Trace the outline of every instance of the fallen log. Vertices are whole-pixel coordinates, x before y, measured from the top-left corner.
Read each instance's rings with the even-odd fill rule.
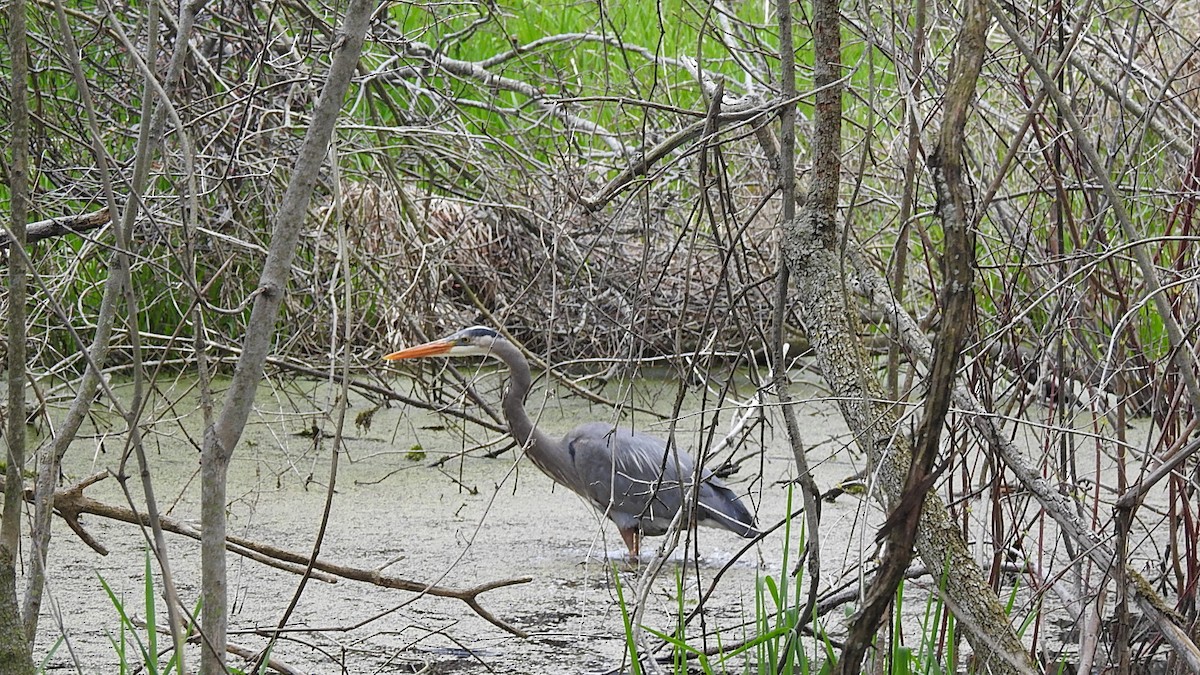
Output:
[[[77,233],[99,228],[110,221],[108,209],[103,209],[87,214],[62,216],[28,224],[26,230],[26,237],[27,243],[33,243],[40,240],[71,233]],[[0,232],[0,251],[9,247],[10,240],[7,232]]]
[[[380,569],[356,568],[319,559],[312,562],[313,578],[335,584],[339,578],[363,582],[381,587],[407,591],[423,595],[451,598],[463,601],[480,617],[511,634],[523,638],[528,637],[528,633],[496,617],[478,603],[478,596],[490,590],[532,582],[532,577],[499,580],[461,589],[407,579],[383,573]],[[72,486],[57,490],[54,496],[54,510],[82,541],[102,556],[109,550],[84,529],[78,518],[83,515],[92,515],[141,526],[149,526],[149,516],[125,507],[110,505],[82,494],[86,488],[108,477],[109,473],[101,472],[93,475]],[[226,539],[226,548],[230,551],[270,566],[296,574],[303,574],[310,563],[310,556],[231,534]],[[162,516],[158,519],[164,531],[200,540],[200,528],[186,521]],[[33,503],[33,490],[25,490],[25,499]]]

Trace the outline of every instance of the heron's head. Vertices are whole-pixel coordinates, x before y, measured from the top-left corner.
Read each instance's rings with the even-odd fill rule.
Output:
[[[481,326],[476,326],[461,330],[449,336],[405,349],[383,356],[385,360],[391,361],[439,356],[449,357],[478,355],[483,356],[491,355],[494,342],[503,339],[495,330]]]

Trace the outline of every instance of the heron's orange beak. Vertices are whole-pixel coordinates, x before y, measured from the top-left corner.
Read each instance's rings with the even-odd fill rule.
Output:
[[[443,341],[434,341],[415,346],[392,353],[383,357],[384,360],[392,361],[443,355],[448,353],[453,346],[453,342]]]

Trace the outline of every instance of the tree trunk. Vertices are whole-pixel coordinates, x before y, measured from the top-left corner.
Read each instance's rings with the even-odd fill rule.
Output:
[[[887,508],[891,508],[902,491],[911,460],[910,440],[900,431],[894,405],[889,403],[860,343],[856,311],[844,302],[840,256],[823,243],[815,214],[808,210],[786,228],[783,247],[797,290],[796,297],[819,366],[848,425],[879,477],[876,493]],[[946,603],[960,620],[979,659],[994,673],[1033,672],[1033,667],[999,602],[967,548],[942,499],[932,491],[925,497],[916,539],[916,550],[929,569],[945,575]]]
[[[19,612],[15,587],[16,581],[15,567],[16,561],[10,550],[0,545],[0,673],[7,675],[31,675],[34,671],[31,654],[30,643],[25,637],[24,625]]]
[[[900,499],[912,459],[910,441],[900,430],[894,406],[888,400],[860,342],[856,309],[847,301],[842,256],[838,248],[837,207],[840,163],[841,103],[840,24],[837,0],[813,1],[814,87],[816,91],[812,132],[813,166],[809,197],[799,217],[784,224],[782,251],[795,285],[799,311],[818,364],[858,445],[865,451],[879,478],[875,493],[889,510]],[[973,558],[939,495],[931,491],[925,497],[916,535],[916,550],[929,568],[944,573],[945,601],[965,628],[983,673],[1028,673],[1036,671],[996,597]]]
[[[290,277],[291,265],[312,192],[327,154],[330,138],[358,59],[369,19],[376,4],[371,0],[352,0],[347,8],[342,28],[335,40],[331,67],[314,110],[312,121],[296,159],[293,174],[273,222],[272,238],[238,362],[217,421],[205,431],[201,456],[202,502],[201,514],[203,531],[201,550],[204,648],[201,653],[201,674],[222,675],[227,672],[225,665],[227,618],[227,578],[225,561],[227,468],[250,413],[265,362],[275,335],[275,323]]]
[[[28,79],[24,0],[13,0],[8,7],[8,44],[12,60],[10,85],[11,153],[8,164],[10,197],[10,237],[13,251],[8,260],[8,304],[7,327],[8,355],[7,382],[8,414],[4,435],[7,452],[2,521],[0,525],[0,672],[21,675],[33,672],[31,649],[32,637],[25,630],[16,594],[16,576],[23,511],[23,472],[25,460],[26,414],[25,410],[26,342],[25,312],[27,277],[24,251],[29,203],[28,157],[29,153],[29,118],[27,104]]]

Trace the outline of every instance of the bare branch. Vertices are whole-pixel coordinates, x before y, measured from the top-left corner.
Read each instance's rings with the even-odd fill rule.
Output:
[[[82,215],[61,216],[28,224],[26,234],[26,242],[31,243],[67,234],[74,234],[99,228],[110,222],[110,215],[108,210],[101,210]],[[6,249],[9,245],[10,241],[6,232],[0,232],[0,250]]]
[[[232,535],[226,541],[227,550],[279,569],[301,575],[309,568],[317,571],[316,579],[333,583],[339,578],[367,583],[381,587],[426,595],[462,600],[490,623],[518,637],[529,637],[526,632],[496,617],[479,605],[478,596],[491,590],[531,582],[531,577],[492,581],[466,588],[453,588],[412,580],[383,573],[377,569],[367,569],[329,562],[262,542]],[[106,554],[103,546],[90,537],[80,523],[80,516],[89,515],[149,527],[149,514],[137,513],[127,507],[110,505],[86,496],[83,490],[106,477],[107,473],[97,473],[72,486],[55,491],[55,512],[91,547],[102,555]],[[161,530],[197,540],[202,538],[200,528],[186,521],[159,515]],[[26,490],[25,499],[32,502],[33,494]]]
[[[1065,534],[1101,569],[1108,569],[1118,562],[1111,547],[1081,519],[1080,512],[1067,496],[1048,482],[1037,468],[1030,464],[978,398],[964,386],[960,385],[953,390],[953,404],[965,413],[972,428],[996,453],[1022,484],[1035,498],[1043,510],[1054,519]],[[876,307],[884,311],[897,329],[907,351],[917,361],[927,363],[932,359],[932,346],[916,323],[888,292],[886,283],[862,256],[852,252],[850,257],[864,289]],[[1130,589],[1147,618],[1155,624],[1193,672],[1200,672],[1200,651],[1177,622],[1184,621],[1163,600],[1139,572],[1127,566],[1126,572]]]

